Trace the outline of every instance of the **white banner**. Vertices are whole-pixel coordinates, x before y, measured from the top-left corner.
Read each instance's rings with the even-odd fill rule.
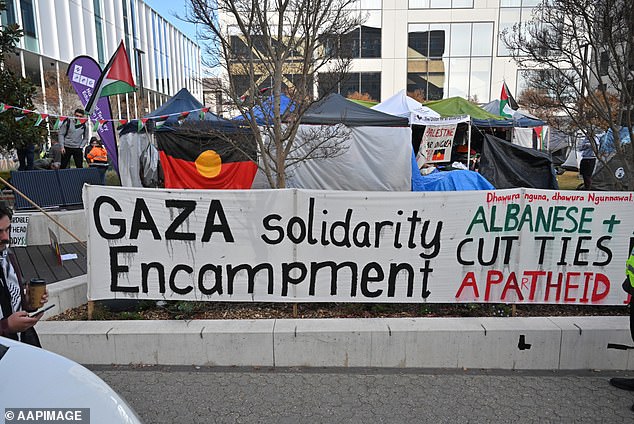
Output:
[[[93,300],[119,298],[184,300],[287,302],[484,302],[500,303],[625,304],[627,296],[620,286],[625,279],[625,263],[634,239],[634,201],[630,193],[557,191],[521,189],[455,192],[363,192],[300,190],[263,190],[221,191],[140,189],[85,185],[84,198],[88,221],[88,298]]]
[[[425,163],[449,162],[451,159],[451,153],[453,142],[455,136],[457,124],[452,124],[441,126],[429,126],[425,129],[416,158],[419,169]]]

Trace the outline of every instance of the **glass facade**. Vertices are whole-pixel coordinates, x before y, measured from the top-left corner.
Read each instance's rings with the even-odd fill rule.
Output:
[[[407,92],[420,92],[428,100],[436,100],[446,97],[459,96],[474,99],[488,99],[490,91],[493,42],[493,22],[432,23],[410,24],[408,30]]]
[[[532,18],[533,8],[539,4],[542,0],[500,0],[499,21],[498,45],[497,54],[499,56],[510,56],[510,52],[506,46],[502,38],[504,32],[512,33],[514,24],[530,21]]]
[[[473,8],[474,0],[409,0],[409,9],[446,9],[469,8]]]
[[[26,50],[37,53],[39,52],[39,47],[37,37],[38,37],[36,29],[36,20],[33,3],[33,0],[19,0],[22,23],[21,26],[24,32],[24,43]]]
[[[319,85],[318,89],[320,97],[332,92],[336,92],[346,97],[353,93],[358,93],[368,95],[373,101],[380,101],[381,89],[381,72],[349,72],[342,81],[338,82],[332,81],[332,76],[327,73],[321,73],[319,76]]]
[[[98,56],[98,61],[101,66],[105,66],[104,42],[104,38],[102,22],[102,13],[101,0],[93,0],[93,5],[95,25],[95,36],[97,48]]]

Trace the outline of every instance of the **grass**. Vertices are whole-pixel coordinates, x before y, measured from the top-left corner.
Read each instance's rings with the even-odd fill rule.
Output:
[[[566,171],[562,175],[558,175],[557,178],[560,190],[576,190],[577,186],[583,182],[579,179],[578,172]]]

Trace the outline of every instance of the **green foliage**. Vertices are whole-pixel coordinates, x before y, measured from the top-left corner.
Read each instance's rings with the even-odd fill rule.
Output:
[[[36,91],[36,87],[30,81],[15,74],[6,63],[6,55],[16,53],[16,46],[23,33],[17,24],[3,25],[0,31],[0,60],[3,64],[0,68],[0,101],[6,104],[30,110],[34,109],[32,99]],[[46,131],[42,126],[34,127],[37,117],[23,115],[21,111],[9,110],[0,114],[0,147],[7,150],[32,144],[37,145],[43,142]],[[0,1],[0,11],[6,10],[6,6],[4,1]]]

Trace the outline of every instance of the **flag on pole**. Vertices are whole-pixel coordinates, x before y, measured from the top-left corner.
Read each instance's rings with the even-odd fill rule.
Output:
[[[500,106],[499,115],[505,117],[512,118],[514,111],[519,109],[519,106],[511,94],[509,89],[505,82],[503,82],[500,98]]]
[[[85,107],[88,115],[92,114],[95,104],[99,98],[136,91],[135,85],[131,71],[129,59],[122,40],[119,46],[104,69],[96,83],[95,88]]]

